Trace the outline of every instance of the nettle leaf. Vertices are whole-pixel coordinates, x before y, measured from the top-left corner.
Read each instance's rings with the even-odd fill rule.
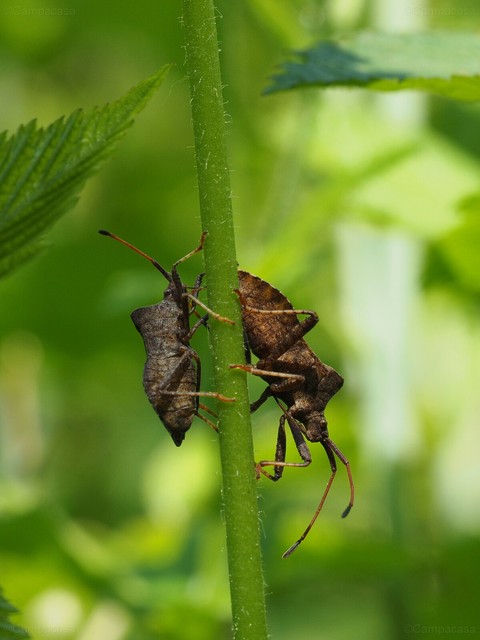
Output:
[[[49,227],[75,204],[86,180],[99,169],[102,162],[113,153],[118,142],[133,122],[133,117],[143,109],[166,75],[169,67],[164,67],[154,75],[135,86],[124,96],[113,103],[87,111],[77,110],[67,118],[62,117],[45,128],[38,128],[35,120],[25,125],[21,125],[15,134],[8,136],[6,132],[0,134],[0,278],[39,252],[42,247],[42,236]]]
[[[2,590],[0,587],[0,640],[17,640],[30,638],[29,634],[23,629],[11,623],[9,620],[9,616],[19,611],[5,599],[2,594]]]
[[[268,93],[295,88],[315,86],[330,87],[362,87],[379,91],[422,90],[459,100],[475,101],[480,99],[480,35],[472,33],[443,32],[397,34],[387,34],[363,32],[335,41],[324,41],[307,50],[298,53],[299,61],[289,61],[282,64],[283,72],[273,77],[273,84],[265,91]]]

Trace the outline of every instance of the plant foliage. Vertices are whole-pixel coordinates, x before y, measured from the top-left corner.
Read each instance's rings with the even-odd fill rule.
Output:
[[[30,638],[29,634],[21,628],[13,624],[9,621],[9,617],[18,611],[14,606],[3,597],[2,591],[0,587],[0,640],[14,640]]]
[[[16,133],[10,136],[5,132],[0,135],[0,278],[39,252],[42,247],[42,235],[54,222],[74,205],[86,180],[97,171],[102,161],[112,154],[117,143],[133,122],[133,117],[143,109],[165,77],[167,66],[154,75],[135,86],[125,96],[110,104],[85,112],[79,109],[66,118],[62,117],[45,128],[38,127],[35,120],[25,125],[21,125]]]
[[[478,249],[480,245],[480,194],[474,194],[460,203],[460,217],[459,224],[440,238],[437,247],[441,252],[445,260],[463,288],[478,293],[480,289],[480,255]]]
[[[409,89],[422,90],[458,100],[475,101],[480,99],[480,36],[474,33],[446,32],[392,34],[361,32],[343,39],[323,41],[304,51],[298,52],[299,61],[284,62],[282,73],[273,77],[273,84],[267,89],[267,93],[289,89],[312,86],[333,87],[361,87],[382,91],[393,91]]]

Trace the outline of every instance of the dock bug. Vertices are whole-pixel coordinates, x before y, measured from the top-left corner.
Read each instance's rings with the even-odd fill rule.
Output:
[[[305,439],[313,443],[319,442],[325,450],[331,469],[331,474],[319,504],[312,519],[303,534],[282,556],[287,558],[305,538],[315,522],[323,506],[337,471],[335,456],[345,465],[350,485],[350,500],[341,517],[346,517],[354,504],[354,485],[349,462],[330,437],[324,412],[328,402],[342,387],[343,379],[333,368],[323,363],[302,338],[319,321],[315,311],[295,309],[286,296],[267,282],[245,271],[239,271],[239,289],[237,293],[242,309],[242,316],[247,350],[259,358],[256,364],[230,365],[261,377],[268,385],[257,401],[251,403],[251,412],[256,411],[269,397],[273,397],[282,410],[277,437],[275,460],[263,460],[256,464],[257,478],[262,474],[275,482],[281,478],[285,467],[305,467],[311,464],[312,458]],[[302,462],[286,462],[286,442],[285,423],[287,421]],[[264,468],[274,466],[273,475]],[[298,315],[306,315],[305,320],[299,321]]]
[[[161,301],[156,304],[134,310],[131,315],[132,320],[143,339],[147,357],[143,374],[143,385],[148,399],[177,446],[181,445],[195,415],[216,430],[214,423],[199,412],[199,408],[215,415],[210,409],[199,403],[199,397],[214,397],[222,401],[234,401],[218,393],[200,391],[201,373],[201,365],[199,356],[189,343],[196,330],[211,316],[221,321],[233,324],[232,321],[217,314],[206,307],[197,297],[201,284],[203,274],[200,274],[191,290],[183,284],[177,269],[180,264],[202,250],[207,232],[202,234],[199,246],[175,262],[170,272],[165,269],[154,259],[118,236],[102,229],[99,234],[108,236],[131,249],[146,259],[164,276],[168,284]],[[190,318],[198,304],[208,312],[190,328]]]

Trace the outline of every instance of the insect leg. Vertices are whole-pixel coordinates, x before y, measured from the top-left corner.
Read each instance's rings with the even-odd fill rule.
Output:
[[[287,379],[291,381],[301,382],[303,383],[305,379],[304,376],[300,375],[287,373],[272,371],[264,369],[260,369],[253,365],[243,364],[231,364],[228,368],[240,369],[250,373],[253,375],[275,377]]]
[[[299,426],[295,419],[286,410],[280,418],[275,460],[273,461],[263,460],[256,464],[257,475],[261,473],[270,479],[275,481],[281,478],[284,467],[308,467],[312,461],[310,452]],[[299,454],[303,462],[285,462],[286,446],[285,430],[284,427],[285,419],[287,420]],[[264,470],[264,466],[273,466],[275,470],[273,475]]]
[[[195,413],[196,416],[210,426],[214,431],[218,433],[218,427],[208,418],[199,413],[198,409]],[[216,416],[217,414],[210,409],[210,408],[205,405],[201,403],[199,403],[198,408],[203,410],[207,412],[212,415]]]
[[[275,457],[275,462],[285,462],[286,452],[286,436],[284,424],[285,422],[285,417],[283,414],[280,418],[277,439]],[[270,474],[262,468],[262,465],[269,464],[265,461],[262,461],[256,464],[256,472],[257,480],[262,474],[275,482],[281,478],[283,471],[283,466],[274,466],[274,475]]]
[[[267,386],[258,399],[250,404],[250,413],[254,413],[268,398],[272,396],[272,394],[270,386]]]
[[[216,392],[205,392],[199,391],[200,380],[201,376],[200,363],[199,355],[192,351],[186,348],[185,352],[181,357],[175,368],[166,376],[157,392],[162,395],[181,396],[208,397],[214,397],[225,402],[234,402],[235,399],[226,397]],[[168,387],[172,384],[180,381],[192,357],[194,358],[197,364],[197,375],[196,392],[187,391],[169,390]],[[197,407],[198,410],[198,402]]]
[[[200,318],[190,330],[188,334],[184,337],[185,342],[189,342],[194,334],[197,330],[199,327],[203,325],[207,327],[208,317],[209,319],[208,313]]]
[[[175,271],[177,266],[187,260],[194,255],[202,250],[204,245],[205,239],[206,236],[208,232],[204,231],[201,236],[199,245],[197,247],[175,262],[172,268],[172,271]]]
[[[201,286],[205,273],[199,273],[197,277],[193,286],[194,287],[188,287],[189,289],[191,288],[191,292],[193,296],[197,297],[199,293],[202,288]]]
[[[188,292],[184,292],[183,296],[193,301],[195,305],[202,307],[203,309],[207,311],[208,315],[210,315],[219,321],[228,323],[234,326],[235,322],[234,321],[219,314],[213,311],[196,297]]]
[[[200,273],[197,277],[193,286],[194,287],[185,287],[186,290],[190,290],[190,293],[196,298],[198,297],[199,293],[202,289],[202,282],[205,275],[204,273]],[[189,315],[194,314],[197,318],[201,318],[200,314],[196,311],[196,303],[192,303],[189,311]],[[208,329],[208,326],[206,320],[204,322],[206,328]],[[208,321],[208,315],[204,316]],[[190,333],[190,338],[192,334],[194,333]],[[196,326],[195,329],[196,332]]]

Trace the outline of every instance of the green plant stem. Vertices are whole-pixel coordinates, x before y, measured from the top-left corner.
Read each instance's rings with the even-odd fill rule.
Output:
[[[234,634],[235,640],[263,640],[267,637],[264,590],[259,539],[259,523],[254,471],[254,456],[245,373],[229,369],[229,364],[244,362],[243,336],[240,309],[234,290],[238,286],[237,265],[235,250],[230,181],[226,143],[221,77],[213,0],[183,0],[183,16],[192,113],[202,226],[208,233],[204,251],[205,267],[209,305],[217,312],[235,321],[235,326],[213,320],[210,323],[216,390],[227,397],[235,397],[235,403],[219,403],[219,429],[223,482],[223,495]]]

